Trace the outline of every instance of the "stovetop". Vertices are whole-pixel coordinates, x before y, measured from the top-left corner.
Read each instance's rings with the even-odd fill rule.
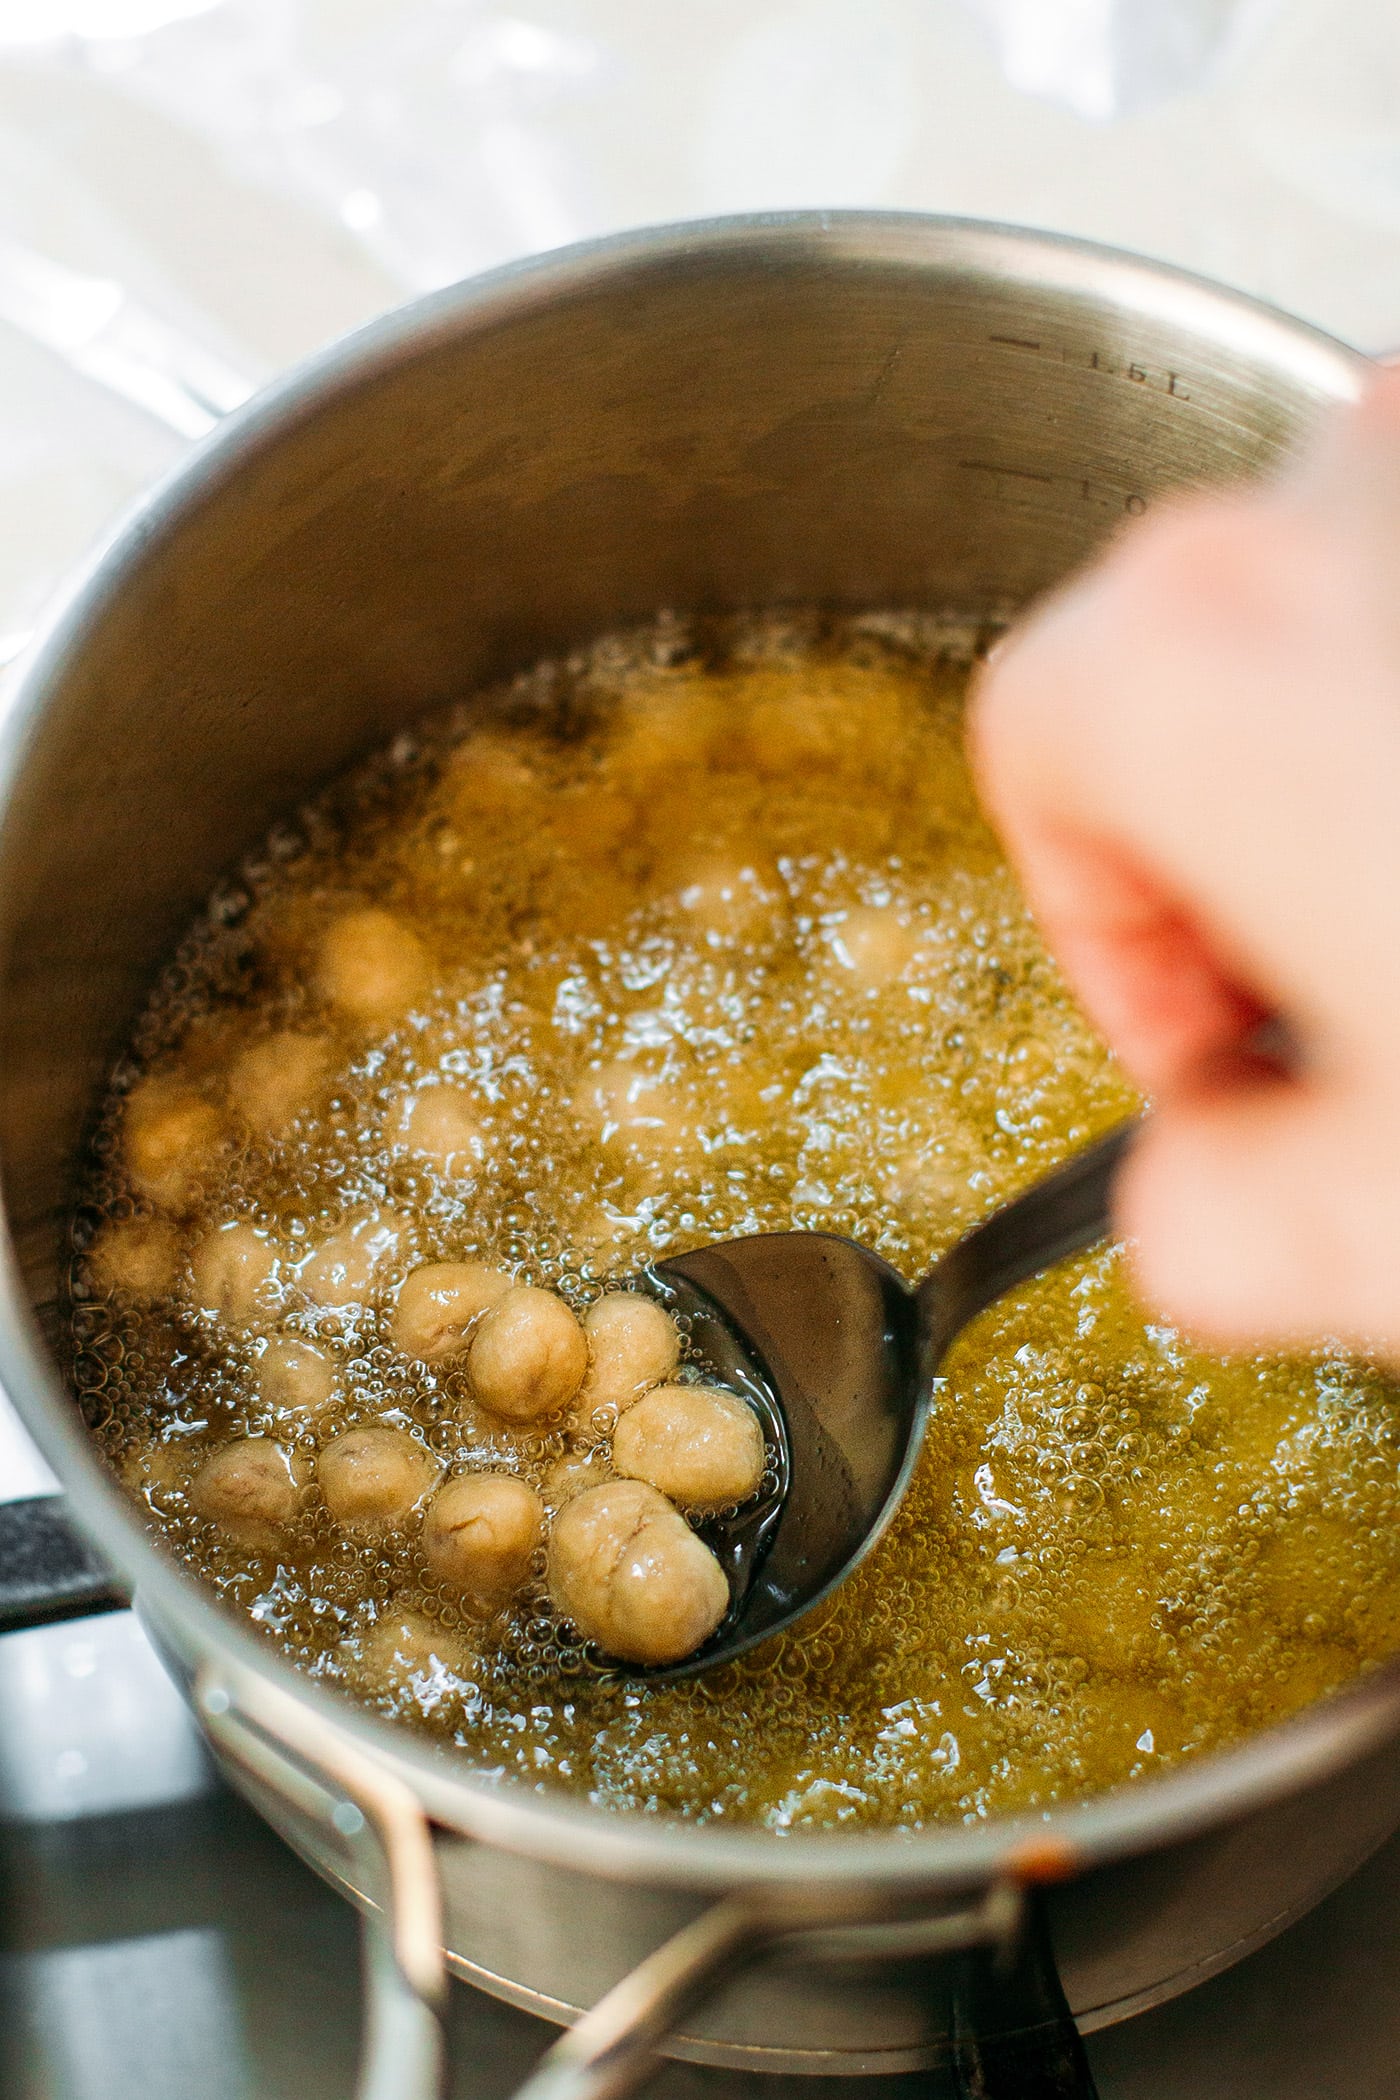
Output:
[[[342,2100],[352,2091],[359,2008],[357,1934],[352,1913],[214,1776],[189,1719],[129,1613],[0,1638],[0,1887],[9,1891],[0,1920],[0,2092],[9,2100]],[[1102,2100],[1391,2100],[1400,2087],[1400,1835],[1322,1906],[1248,1961],[1171,2004],[1088,2040]],[[554,2031],[462,1985],[452,1988],[452,2100],[507,2100]],[[672,2063],[648,2089],[662,2100],[936,2100],[927,2076],[853,2080],[749,2077]]]

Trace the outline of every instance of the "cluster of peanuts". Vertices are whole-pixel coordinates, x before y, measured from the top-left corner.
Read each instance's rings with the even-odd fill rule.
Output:
[[[397,1292],[392,1333],[405,1358],[432,1364],[463,1356],[476,1404],[514,1426],[568,1418],[579,1453],[610,1438],[610,1479],[577,1457],[562,1461],[549,1484],[557,1514],[547,1528],[543,1498],[521,1477],[494,1469],[459,1473],[443,1481],[441,1463],[408,1429],[378,1422],[348,1429],[321,1445],[314,1460],[315,1483],[330,1519],[347,1535],[375,1537],[416,1528],[430,1578],[480,1613],[501,1608],[526,1584],[548,1527],[547,1580],[558,1613],[607,1653],[641,1665],[679,1661],[706,1640],[728,1610],[728,1587],[718,1560],[681,1515],[709,1513],[750,1499],[761,1481],[765,1454],[758,1418],[744,1402],[721,1388],[676,1380],[682,1336],[666,1308],[637,1292],[608,1292],[580,1320],[561,1298],[477,1261],[428,1263],[410,1272]],[[269,1437],[230,1440],[205,1460],[190,1486],[192,1507],[245,1548],[272,1553],[297,1517],[307,1486],[292,1452]],[[309,1344],[285,1340],[268,1345],[284,1395],[294,1388],[302,1404],[326,1388],[327,1360]]]
[[[606,1653],[641,1665],[674,1662],[695,1651],[725,1615],[730,1596],[719,1561],[685,1519],[746,1502],[759,1488],[765,1457],[761,1425],[746,1403],[723,1389],[678,1378],[683,1340],[674,1318],[657,1301],[630,1290],[606,1293],[580,1319],[562,1297],[477,1260],[427,1262],[406,1273],[390,1299],[390,1336],[406,1367],[463,1365],[474,1405],[514,1428],[566,1427],[574,1455],[557,1466],[549,1488],[553,1523],[538,1492],[516,1473],[479,1469],[444,1479],[441,1460],[409,1429],[381,1421],[352,1427],[318,1445],[313,1461],[266,1434],[229,1439],[204,1460],[189,1485],[190,1507],[244,1550],[272,1557],[284,1546],[314,1487],[332,1524],[363,1539],[416,1530],[429,1577],[480,1613],[500,1609],[528,1583],[547,1532],[547,1584],[557,1612]],[[381,1301],[407,1229],[391,1211],[362,1210],[294,1259],[262,1228],[238,1219],[207,1230],[184,1259],[185,1226],[209,1160],[229,1139],[229,1112],[257,1137],[276,1137],[325,1085],[334,1059],[331,1038],[286,1031],[247,1044],[226,1069],[220,1101],[178,1076],[147,1076],[129,1094],[121,1130],[124,1174],[149,1213],[107,1221],[87,1252],[89,1286],[145,1303],[178,1295],[226,1340],[259,1338],[255,1382],[264,1408],[311,1428],[335,1398],[336,1359],[314,1341],[270,1331],[288,1302],[340,1313]],[[384,1023],[417,996],[427,968],[417,936],[387,913],[369,908],[341,914],[323,936],[318,975],[329,1006],[350,1021]],[[454,1088],[423,1090],[405,1108],[408,1142],[444,1162],[471,1143],[468,1113]]]
[[[320,1510],[349,1537],[415,1537],[432,1581],[471,1602],[498,1606],[535,1581],[543,1557],[556,1611],[605,1652],[636,1662],[677,1661],[701,1643],[728,1608],[724,1571],[686,1519],[749,1500],[761,1481],[765,1451],[757,1416],[735,1396],[681,1374],[676,1325],[655,1301],[613,1291],[579,1319],[565,1299],[475,1260],[412,1261],[424,1252],[422,1221],[383,1198],[352,1203],[297,1245],[217,1192],[244,1146],[265,1154],[319,1126],[350,1064],[406,1024],[410,1036],[442,1002],[441,955],[458,956],[432,903],[460,852],[491,836],[519,839],[520,883],[540,877],[547,924],[596,933],[650,895],[674,914],[683,947],[726,967],[738,955],[797,956],[799,939],[776,847],[726,793],[719,819],[696,827],[689,783],[677,788],[678,751],[702,766],[742,728],[743,760],[755,781],[802,776],[866,782],[894,700],[835,669],[790,691],[741,674],[731,704],[703,680],[649,680],[637,701],[618,708],[602,772],[554,782],[535,733],[484,727],[449,755],[433,794],[441,819],[413,850],[410,916],[340,890],[345,866],[258,923],[263,961],[278,984],[276,1013],[199,1016],[173,1063],[142,1075],[121,1102],[117,1166],[136,1213],[108,1215],[86,1251],[82,1280],[93,1294],[174,1313],[229,1350],[261,1411],[247,1434],[210,1451],[187,1485],[189,1508],[250,1554],[294,1556],[304,1515]],[[702,1170],[701,1115],[755,1129],[768,1117],[752,1073],[727,1074],[717,1102],[631,1044],[596,1055],[561,1081],[581,1149],[625,1188],[570,1225],[585,1254],[616,1245],[619,1205]],[[365,1316],[401,1360],[406,1390],[418,1365],[453,1372],[446,1384],[523,1443],[545,1431],[574,1447],[549,1478],[488,1469],[444,1478],[443,1462],[405,1418],[346,1422],[344,1366],[327,1340]],[[439,1188],[498,1170],[499,1118],[442,1067],[375,1104],[387,1155],[431,1170]],[[865,997],[896,983],[915,959],[916,929],[899,905],[850,897],[810,932],[811,967]],[[876,797],[842,796],[867,827],[886,824]],[[452,1231],[431,1235],[434,1252],[456,1252]],[[372,881],[372,893],[402,899],[403,890]]]

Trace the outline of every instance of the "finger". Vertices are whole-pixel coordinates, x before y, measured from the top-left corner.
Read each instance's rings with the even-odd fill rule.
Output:
[[[1148,1093],[1169,1092],[1190,1084],[1269,1015],[1267,1003],[1232,972],[1197,915],[1122,850],[1104,840],[1029,819],[1020,828],[1016,856],[1030,907],[1087,1015],[1112,1046],[1131,1077]]]
[[[1312,1345],[1325,1334],[1354,1347],[1398,1350],[1392,1251],[1384,1221],[1400,1229],[1395,1192],[1377,1172],[1377,1160],[1393,1154],[1372,1129],[1360,1130],[1346,1108],[1316,1095],[1307,1083],[1281,1079],[1244,1088],[1226,1088],[1164,1107],[1149,1123],[1121,1175],[1115,1205],[1118,1226],[1129,1236],[1135,1280],[1147,1301],[1201,1342],[1220,1349]]]
[[[1400,884],[1400,829],[1394,819],[1394,781],[1400,777],[1400,717],[1393,663],[1353,587],[1351,569],[1318,529],[1257,496],[1191,502],[1152,526],[1084,586],[1055,600],[976,689],[971,752],[990,815],[1040,912],[1054,912],[1052,943],[1067,959],[1082,929],[1092,961],[1112,975],[1113,949],[1093,943],[1096,877],[1116,863],[1157,896],[1163,936],[1176,938],[1217,1011],[1201,1011],[1202,1043],[1235,998],[1288,1016],[1308,1039],[1340,1026],[1400,1034],[1400,975],[1375,972],[1373,911],[1356,910],[1383,870]],[[1165,1037],[1153,1054],[1151,1002],[1139,1008],[1150,1062],[1134,1049],[1134,1069],[1151,1085],[1181,1057]],[[1124,986],[1132,982],[1132,957],[1120,954]],[[1101,994],[1095,994],[1096,1019],[1111,1025]],[[1077,845],[1067,880],[1063,841]],[[1363,1010],[1354,997],[1359,983],[1371,985]]]
[[[1400,639],[1400,597],[1395,581],[1400,564],[1400,366],[1373,369],[1356,404],[1329,419],[1309,451],[1278,481],[1276,499],[1326,535],[1330,544],[1347,563],[1357,591],[1388,632],[1392,649]]]
[[[1143,557],[1124,548],[1116,565],[1059,595],[984,674],[973,694],[969,746],[983,801],[1020,876],[1031,909],[1081,1002],[1139,1085],[1152,1092],[1181,1085],[1272,1010],[1200,904],[1170,868],[1149,856],[1153,828],[1144,818],[1172,792],[1168,767],[1162,762],[1153,677],[1178,636],[1160,642],[1145,626],[1137,569]],[[1199,803],[1195,780],[1186,784],[1184,800]],[[1192,751],[1186,765],[1196,775],[1202,759]]]
[[[1334,527],[1350,521],[1375,522],[1378,514],[1394,522],[1400,518],[1400,367],[1373,367],[1355,403],[1329,417],[1310,446],[1277,481],[1278,493],[1310,510],[1326,513]]]

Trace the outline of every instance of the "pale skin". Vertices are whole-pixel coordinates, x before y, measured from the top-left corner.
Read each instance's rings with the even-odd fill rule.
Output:
[[[381,1270],[395,1258],[405,1231],[403,1220],[392,1213],[372,1211],[353,1214],[303,1261],[298,1273],[299,1287],[313,1305],[328,1308],[339,1308],[367,1302],[374,1296]]]
[[[278,1444],[262,1437],[239,1438],[216,1451],[203,1463],[190,1485],[190,1503],[198,1515],[213,1523],[236,1544],[261,1553],[275,1552],[298,1511],[300,1491],[289,1454]]]
[[[371,906],[349,910],[332,921],[323,935],[315,966],[315,983],[324,1000],[354,1026],[388,1026],[401,1017],[426,988],[429,975],[428,957],[418,936],[396,916]]]
[[[195,1205],[203,1178],[213,1169],[226,1134],[218,1108],[191,1087],[172,1077],[156,1076],[142,1080],[132,1091],[126,1107],[122,1138],[124,1161],[132,1187],[162,1210],[181,1216]]]
[[[728,1585],[718,1561],[664,1496],[641,1481],[611,1481],[574,1496],[554,1517],[548,1556],[548,1586],[558,1610],[606,1653],[637,1663],[657,1665],[676,1662],[695,1651],[714,1629],[728,1608]]]
[[[743,1401],[718,1389],[696,1385],[664,1384],[643,1395],[619,1420],[612,1439],[612,1464],[618,1475],[647,1481],[683,1509],[702,1512],[748,1501],[760,1485],[764,1463],[763,1437],[757,1416]]]
[[[428,1161],[442,1173],[469,1174],[482,1156],[483,1147],[480,1116],[476,1102],[465,1089],[445,1084],[429,1086],[406,1099],[398,1112],[397,1133],[406,1151]]]
[[[301,1112],[314,1105],[329,1076],[332,1052],[327,1038],[288,1031],[278,1031],[247,1044],[230,1065],[227,1082],[229,1100],[246,1126],[260,1139],[273,1140],[280,1138]]]
[[[979,683],[970,736],[981,789],[1053,950],[1084,1005],[1155,1107],[1152,1122],[1120,1177],[1116,1204],[1145,1295],[1171,1318],[1214,1345],[1310,1344],[1328,1336],[1400,1361],[1400,1051],[1400,822],[1400,372],[1375,375],[1358,407],[1336,415],[1302,463],[1272,487],[1176,501],[1125,534],[1091,570],[1034,613],[1000,650]],[[1268,1016],[1281,1017],[1296,1047],[1286,1072],[1250,1051],[1249,1033]]]
[[[218,1227],[198,1244],[191,1259],[193,1309],[211,1315],[230,1332],[246,1332],[270,1323],[280,1299],[278,1252],[268,1236],[247,1222],[237,1221]]]
[[[855,906],[842,913],[830,932],[831,953],[839,966],[861,991],[877,991],[896,980],[914,955],[915,937],[896,911],[890,906]]]
[[[512,1279],[503,1271],[478,1261],[429,1263],[411,1272],[398,1291],[393,1323],[394,1344],[409,1358],[427,1362],[441,1362],[465,1351],[482,1316],[502,1300],[512,1288]]]
[[[179,1258],[179,1240],[175,1228],[160,1218],[132,1218],[113,1221],[100,1228],[87,1251],[86,1270],[89,1287],[98,1292],[113,1292],[140,1302],[149,1302],[166,1295],[174,1286]]]
[[[589,1349],[589,1364],[578,1402],[579,1426],[592,1433],[605,1433],[619,1415],[652,1386],[670,1377],[679,1363],[681,1347],[680,1331],[671,1315],[660,1304],[635,1292],[608,1292],[594,1302],[585,1315],[583,1325]]]
[[[335,1361],[326,1351],[312,1344],[286,1336],[270,1340],[258,1359],[255,1374],[259,1396],[265,1405],[282,1412],[313,1418],[328,1406],[334,1393],[336,1378]]]
[[[552,1293],[530,1286],[514,1286],[483,1316],[471,1345],[467,1368],[476,1397],[486,1409],[506,1420],[524,1422],[556,1414],[575,1399],[588,1365],[588,1344],[582,1327],[570,1308]]]
[[[347,1531],[374,1534],[403,1526],[437,1481],[441,1469],[435,1458],[406,1431],[387,1425],[376,1424],[349,1430],[326,1445],[317,1458],[317,1477],[327,1509],[334,1520]]]
[[[523,1481],[511,1475],[486,1472],[456,1476],[436,1493],[425,1517],[422,1538],[424,1558],[431,1575],[445,1586],[490,1606],[504,1603],[522,1587],[530,1573],[532,1558],[544,1535],[544,1510],[539,1496]]]

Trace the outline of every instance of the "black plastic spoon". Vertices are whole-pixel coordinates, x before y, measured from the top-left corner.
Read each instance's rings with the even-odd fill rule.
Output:
[[[937,1369],[954,1338],[973,1317],[1014,1286],[1109,1234],[1113,1175],[1140,1126],[1136,1119],[1120,1125],[966,1233],[918,1285],[911,1287],[882,1258],[845,1237],[813,1232],[767,1234],[717,1244],[656,1264],[638,1282],[687,1321],[695,1354],[727,1387],[743,1392],[762,1420],[769,1453],[764,1485],[754,1502],[698,1528],[726,1567],[731,1609],[709,1640],[680,1664],[634,1672],[652,1679],[681,1679],[730,1660],[802,1617],[848,1576],[886,1530],[906,1490],[922,1446]]]

